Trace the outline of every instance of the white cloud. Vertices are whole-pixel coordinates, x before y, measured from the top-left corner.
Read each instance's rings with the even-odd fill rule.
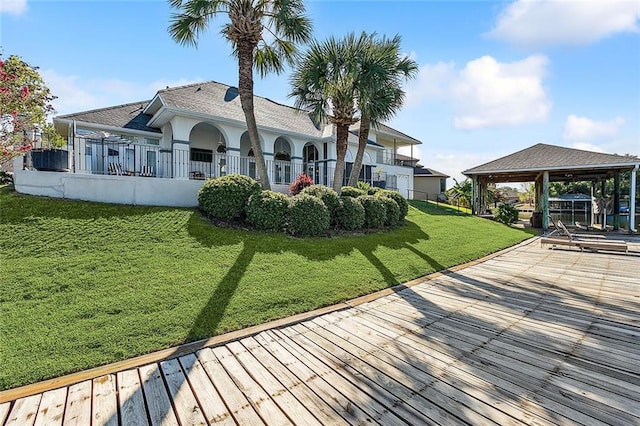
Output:
[[[468,62],[462,70],[457,71],[454,63],[442,63],[422,66],[418,78],[407,86],[407,107],[415,106],[427,99],[441,99],[450,104],[454,112],[454,127],[461,129],[470,129],[517,125],[525,123],[544,121],[547,117],[552,104],[542,83],[546,73],[547,57],[539,55],[532,55],[520,61],[509,63],[502,63],[488,55]]]
[[[591,43],[617,33],[628,32],[639,32],[638,21],[640,17],[640,3],[636,0],[518,0],[505,7],[498,17],[496,25],[486,36],[526,47],[536,47],[552,45],[579,45]]]
[[[604,138],[610,138],[616,136],[625,122],[624,118],[618,117],[608,121],[598,121],[592,120],[586,117],[579,117],[572,114],[567,117],[564,129],[564,139],[568,140],[581,142]]]
[[[596,145],[584,142],[576,142],[571,145],[571,148],[589,151],[602,153],[606,153],[604,149]]]
[[[0,3],[0,13],[4,13],[16,15],[20,15],[24,13],[27,9],[27,0],[2,0]]]
[[[83,80],[76,76],[59,75],[55,70],[46,70],[41,73],[52,94],[58,97],[53,103],[59,115],[100,108],[126,103],[149,100],[161,89],[194,83],[203,80],[199,78],[193,79],[182,78],[177,80],[159,80],[149,83],[141,84],[137,82],[126,81],[118,79],[99,79]]]

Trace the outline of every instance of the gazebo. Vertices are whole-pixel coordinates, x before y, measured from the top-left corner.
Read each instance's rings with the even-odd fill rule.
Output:
[[[472,179],[473,186],[472,201],[472,214],[483,214],[487,209],[487,188],[489,184],[516,182],[535,182],[536,210],[542,214],[542,228],[547,231],[549,224],[549,183],[559,181],[590,181],[592,196],[600,184],[600,193],[604,195],[606,180],[614,179],[613,203],[614,229],[618,229],[620,222],[620,173],[631,172],[629,197],[629,218],[628,227],[630,231],[635,230],[636,194],[636,175],[640,165],[640,158],[636,157],[601,153],[575,149],[539,143],[528,148],[464,171],[463,174]]]

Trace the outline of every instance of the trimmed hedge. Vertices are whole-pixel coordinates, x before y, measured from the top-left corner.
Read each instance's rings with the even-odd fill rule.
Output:
[[[382,195],[377,195],[377,198],[381,200],[385,207],[386,216],[385,225],[387,226],[394,227],[399,225],[401,221],[401,216],[400,208],[394,199],[390,197]]]
[[[346,186],[345,186],[341,188],[341,195],[343,196],[356,198],[365,195],[367,195],[367,192],[358,188]]]
[[[332,224],[336,224],[336,217],[337,211],[340,207],[340,199],[337,193],[333,189],[323,185],[313,185],[305,188],[301,191],[301,194],[305,194],[313,196],[321,199],[327,208],[329,212]]]
[[[340,198],[340,206],[337,211],[336,218],[336,225],[340,228],[346,230],[356,230],[363,227],[365,220],[365,210],[364,208],[358,199],[351,197],[344,196]]]
[[[242,218],[245,213],[245,207],[250,197],[255,193],[259,193],[261,189],[260,184],[253,179],[247,176],[236,174],[230,174],[225,176],[220,177],[207,181],[199,191],[198,196],[199,205],[204,212],[213,217],[224,220],[231,220]]]
[[[291,234],[297,236],[313,236],[320,235],[328,231],[330,224],[330,217],[328,209],[319,198],[305,194],[300,194],[290,198],[288,213],[288,222],[287,231]]]
[[[357,198],[361,203],[365,211],[365,227],[370,228],[382,228],[386,222],[386,207],[382,200],[378,197],[368,195],[364,195]]]
[[[265,231],[282,231],[285,227],[289,204],[289,200],[287,196],[281,193],[266,190],[259,193],[254,193],[249,199],[246,210],[247,220],[257,229]]]
[[[400,221],[404,220],[408,213],[409,208],[409,204],[407,200],[397,191],[387,190],[381,190],[376,194],[380,196],[385,196],[393,199],[398,205],[400,209]]]

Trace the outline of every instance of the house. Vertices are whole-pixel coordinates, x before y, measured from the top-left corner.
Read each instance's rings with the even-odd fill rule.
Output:
[[[136,190],[148,192],[159,184],[139,181],[161,180],[164,194],[176,194],[180,200],[176,201],[165,195],[160,200],[148,195],[133,201],[132,204],[191,205],[197,203],[197,192],[203,180],[231,173],[239,173],[259,179],[237,89],[217,82],[205,82],[161,90],[150,100],[58,116],[53,120],[58,133],[68,137],[69,175],[92,177],[91,183],[100,186],[97,192],[110,194],[97,201],[130,202],[129,196],[119,198],[113,191],[137,192],[121,186],[144,185]],[[307,112],[260,97],[254,96],[255,114],[261,143],[272,188],[277,191],[286,192],[290,183],[302,172],[312,177],[315,183],[332,186],[336,159],[335,126],[314,122]],[[359,179],[397,191],[408,197],[413,188],[413,167],[397,163],[397,149],[422,142],[383,124],[371,129]],[[346,156],[346,176],[350,171],[357,151],[358,139],[357,124],[350,131]],[[96,200],[96,194],[69,194],[65,197]],[[114,178],[118,181],[119,189],[107,186]],[[188,181],[192,183],[171,184],[176,181]],[[189,191],[188,198],[182,191]]]
[[[446,190],[446,181],[450,176],[430,168],[424,167],[420,165],[416,162],[413,171],[414,172],[413,181],[413,199],[425,200],[442,201]]]

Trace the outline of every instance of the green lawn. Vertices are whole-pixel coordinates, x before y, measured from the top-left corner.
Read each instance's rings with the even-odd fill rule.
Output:
[[[406,225],[391,232],[329,238],[295,239],[289,236],[216,228],[191,209],[124,206],[53,199],[20,195],[0,187],[0,390],[119,360],[339,302],[483,256],[529,237],[526,232],[420,202],[413,203]]]

